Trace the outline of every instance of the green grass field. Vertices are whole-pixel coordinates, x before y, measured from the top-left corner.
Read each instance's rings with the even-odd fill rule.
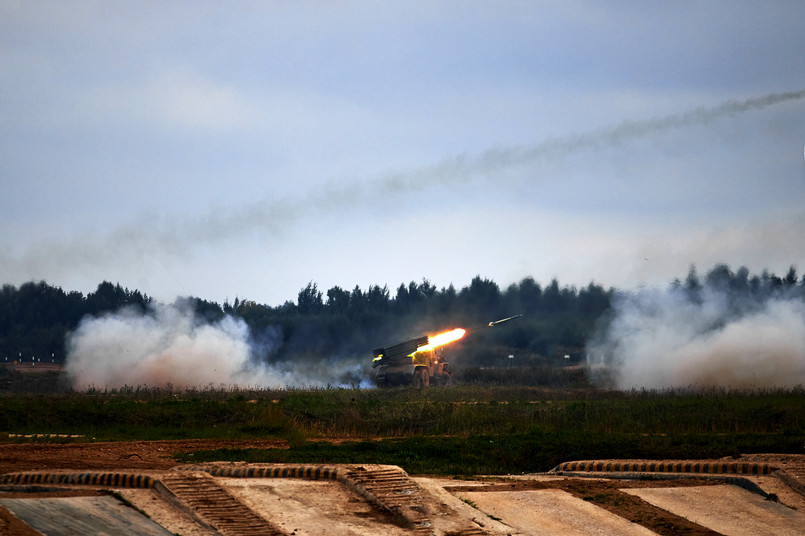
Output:
[[[803,389],[751,391],[699,390],[669,391],[617,391],[592,389],[470,385],[421,390],[398,389],[247,390],[223,388],[177,392],[145,388],[129,388],[105,392],[50,394],[17,394],[0,396],[0,441],[111,441],[206,438],[236,439],[283,438],[290,444],[288,449],[217,450],[184,454],[180,461],[222,460],[264,462],[341,463],[382,463],[399,465],[411,474],[513,474],[548,470],[563,461],[600,458],[717,458],[757,452],[805,453],[805,393]],[[81,435],[80,439],[18,437],[28,434]]]

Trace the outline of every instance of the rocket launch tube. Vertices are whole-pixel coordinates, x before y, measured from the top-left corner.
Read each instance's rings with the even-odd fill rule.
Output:
[[[373,352],[374,355],[373,366],[378,366],[382,364],[400,360],[405,360],[409,355],[413,353],[421,346],[428,344],[428,336],[423,336],[401,342],[388,346],[374,349]]]

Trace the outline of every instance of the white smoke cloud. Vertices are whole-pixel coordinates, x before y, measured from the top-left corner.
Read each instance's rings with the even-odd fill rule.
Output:
[[[197,387],[285,388],[290,387],[323,387],[344,382],[349,386],[359,382],[362,387],[369,386],[364,372],[358,363],[345,361],[331,367],[323,360],[319,363],[293,361],[270,365],[255,360],[255,349],[262,354],[281,343],[281,331],[270,330],[255,343],[244,321],[230,316],[212,324],[201,321],[188,307],[177,305],[154,305],[146,314],[131,308],[98,317],[87,317],[68,338],[68,351],[65,368],[73,388],[77,390],[96,389],[114,389],[124,387],[171,387],[180,390]]]
[[[606,330],[588,344],[588,363],[593,371],[603,364],[618,388],[668,388],[712,386],[726,388],[756,388],[793,387],[805,384],[805,305],[801,299],[772,298],[764,302],[751,304],[725,290],[706,289],[693,301],[680,290],[649,290],[619,296],[614,303],[614,315]]]

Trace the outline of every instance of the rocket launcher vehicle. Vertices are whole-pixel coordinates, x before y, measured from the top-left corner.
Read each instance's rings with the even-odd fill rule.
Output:
[[[373,367],[410,362],[415,353],[429,351],[460,339],[469,331],[474,331],[482,327],[492,327],[520,317],[523,315],[517,315],[487,323],[488,324],[467,330],[459,328],[432,336],[423,336],[396,343],[392,345],[373,349]]]

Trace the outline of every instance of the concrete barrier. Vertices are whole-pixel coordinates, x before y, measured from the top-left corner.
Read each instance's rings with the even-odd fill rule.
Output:
[[[734,462],[694,462],[682,461],[660,462],[653,461],[633,462],[589,461],[563,462],[550,471],[555,473],[566,472],[639,472],[711,474],[769,475],[779,469],[766,464]]]
[[[41,485],[45,484],[52,485],[73,485],[108,486],[126,488],[152,488],[157,480],[149,475],[125,473],[106,472],[58,473],[24,472],[0,475],[0,485]]]
[[[245,478],[299,478],[317,480],[341,480],[345,474],[339,468],[327,466],[289,466],[285,465],[265,467],[257,466],[238,467],[211,465],[179,466],[175,469],[182,471],[195,471],[204,472],[216,477]]]

